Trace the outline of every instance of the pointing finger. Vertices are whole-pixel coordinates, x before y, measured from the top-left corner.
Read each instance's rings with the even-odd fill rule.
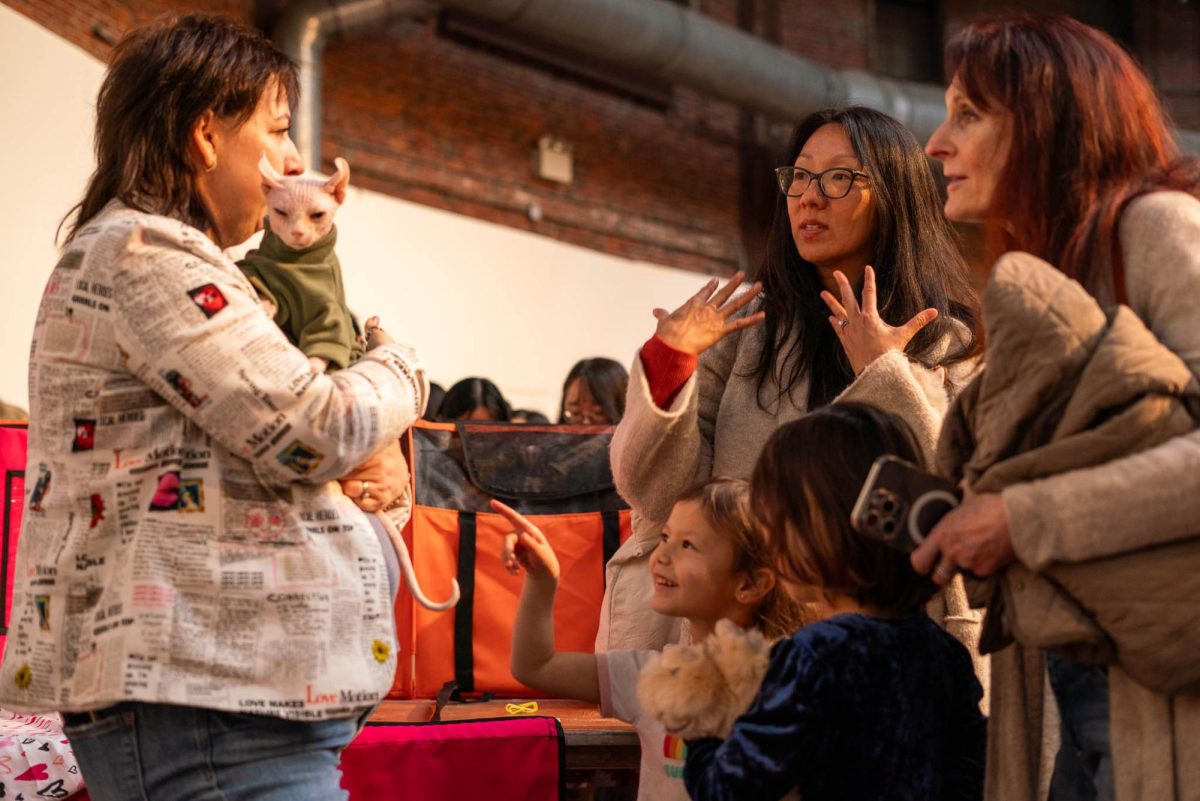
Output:
[[[522,515],[500,501],[493,499],[488,503],[492,509],[507,519],[518,531],[533,535],[535,539],[540,539],[544,541],[544,536],[539,529]]]

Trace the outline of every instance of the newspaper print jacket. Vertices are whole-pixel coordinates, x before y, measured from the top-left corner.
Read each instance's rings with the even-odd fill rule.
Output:
[[[77,233],[50,277],[37,316],[30,366],[31,416],[24,516],[13,597],[12,624],[0,673],[0,707],[26,712],[92,710],[127,700],[177,704],[308,720],[350,716],[384,698],[396,667],[396,642],[385,560],[372,526],[333,481],[400,436],[423,410],[427,385],[414,355],[400,346],[377,347],[349,369],[318,375],[263,311],[243,273],[201,232],[175,220],[136,212],[114,201]]]

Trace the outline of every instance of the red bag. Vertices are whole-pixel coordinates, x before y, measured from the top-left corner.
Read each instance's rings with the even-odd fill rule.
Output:
[[[397,625],[401,644],[411,643],[409,658],[401,658],[391,697],[433,698],[447,681],[455,680],[460,692],[527,697],[545,696],[516,682],[509,669],[513,621],[524,576],[509,574],[499,559],[502,540],[512,525],[487,509],[488,499],[497,497],[527,516],[543,530],[559,558],[562,571],[554,613],[557,649],[565,651],[592,651],[597,630],[606,562],[631,532],[629,509],[614,489],[608,455],[612,428],[596,426],[539,426],[473,423],[441,424],[420,422],[411,430],[410,459],[415,501],[413,515],[404,533],[419,582],[427,595],[436,600],[446,596],[451,578],[457,578],[462,596],[454,610],[439,613],[417,606],[403,589],[397,600]]]
[[[3,499],[2,520],[0,524],[0,575],[3,595],[3,616],[0,620],[0,650],[2,650],[10,619],[12,600],[12,590],[18,541],[24,503],[24,479],[27,455],[27,423],[0,422],[0,476],[2,483],[0,490]]]
[[[341,755],[342,787],[349,792],[351,801],[461,801],[465,799],[491,799],[495,801],[551,801],[563,795],[565,772],[565,750],[563,730],[556,718],[533,716],[426,724],[416,723],[368,724]]]

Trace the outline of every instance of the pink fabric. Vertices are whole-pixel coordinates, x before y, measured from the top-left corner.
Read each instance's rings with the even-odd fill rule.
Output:
[[[561,731],[555,718],[533,716],[430,724],[368,724],[342,754],[342,787],[349,792],[351,801],[461,801],[465,799],[488,799],[492,801],[552,801],[559,798],[560,776]]]
[[[26,470],[27,430],[24,426],[0,425],[0,504],[7,500],[7,504],[0,512],[0,537],[7,533],[7,541],[0,540],[0,547],[7,550],[7,569],[3,579],[4,605],[4,616],[3,621],[6,626],[11,622],[12,586],[15,568],[16,553],[24,501],[24,479],[18,476]],[[0,631],[0,651],[6,639]]]

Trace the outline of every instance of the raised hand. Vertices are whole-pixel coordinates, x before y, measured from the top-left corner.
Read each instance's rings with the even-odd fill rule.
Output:
[[[833,314],[829,319],[850,361],[856,375],[877,358],[893,348],[902,351],[918,332],[937,317],[938,311],[932,308],[921,311],[900,327],[889,326],[878,314],[875,274],[871,265],[865,268],[861,306],[855,297],[853,289],[843,272],[837,270],[833,274],[841,296],[840,302],[826,289],[820,295]]]
[[[698,355],[731,333],[761,323],[766,314],[761,311],[731,322],[729,318],[753,300],[761,290],[761,284],[757,282],[736,299],[730,300],[744,278],[744,274],[740,271],[732,276],[723,288],[718,290],[719,279],[714,278],[672,313],[658,307],[652,311],[658,322],[656,333],[667,345],[681,352]]]
[[[499,501],[491,500],[490,505],[493,510],[503,516],[513,525],[515,530],[505,536],[501,552],[501,560],[509,571],[515,574],[523,567],[530,578],[557,580],[560,573],[560,567],[556,555],[545,536],[536,526],[516,511]]]

